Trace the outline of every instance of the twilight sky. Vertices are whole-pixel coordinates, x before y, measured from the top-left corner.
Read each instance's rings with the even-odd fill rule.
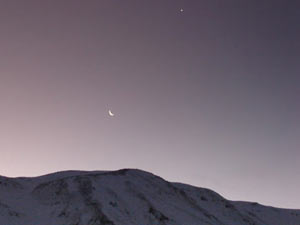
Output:
[[[169,180],[183,182],[212,189],[232,200],[247,200],[280,207],[300,208],[300,119],[300,52],[299,1],[257,0],[248,1],[232,0],[79,0],[25,0],[0,0],[0,152],[0,174],[7,176],[34,176],[61,170],[113,170],[127,167],[144,169]],[[116,117],[108,117],[109,108]]]

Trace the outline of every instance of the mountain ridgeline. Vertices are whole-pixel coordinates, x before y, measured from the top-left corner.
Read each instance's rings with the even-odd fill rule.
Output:
[[[230,201],[211,190],[178,183],[172,183],[150,173],[134,169],[124,169],[116,171],[94,171],[90,172],[80,171],[65,171],[33,178],[14,178],[0,177],[0,225],[7,225],[300,225],[300,210],[282,209],[264,206],[257,203]]]

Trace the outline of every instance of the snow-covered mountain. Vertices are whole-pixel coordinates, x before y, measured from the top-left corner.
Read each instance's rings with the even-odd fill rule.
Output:
[[[124,169],[116,171],[107,172],[95,171],[91,172],[77,171],[66,171],[33,178],[14,178],[0,177],[0,225],[300,225],[300,210],[282,209],[264,206],[254,203],[229,201],[211,190],[195,187],[188,185],[168,182],[159,177],[144,171],[132,169]]]

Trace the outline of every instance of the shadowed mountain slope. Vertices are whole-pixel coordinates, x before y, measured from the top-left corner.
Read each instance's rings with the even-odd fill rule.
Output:
[[[209,189],[194,187],[189,185],[169,182],[148,172],[134,169],[125,169],[116,171],[95,171],[91,172],[81,171],[65,171],[33,178],[14,178],[0,177],[0,225],[7,225],[300,225],[300,210],[282,209],[264,206],[254,203],[229,201]]]

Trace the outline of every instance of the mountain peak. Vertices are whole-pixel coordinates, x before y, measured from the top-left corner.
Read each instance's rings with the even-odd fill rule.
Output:
[[[202,224],[219,225],[229,224],[234,225],[248,224],[263,225],[292,225],[300,223],[300,210],[278,209],[264,206],[254,203],[229,201],[211,190],[178,183],[171,183],[151,173],[137,169],[122,169],[115,171],[64,171],[48,174],[43,176],[26,178],[22,177],[16,178],[0,177],[0,218],[1,224],[10,225],[29,225],[33,224],[54,225],[141,225],[177,225],[181,224],[198,225]]]

